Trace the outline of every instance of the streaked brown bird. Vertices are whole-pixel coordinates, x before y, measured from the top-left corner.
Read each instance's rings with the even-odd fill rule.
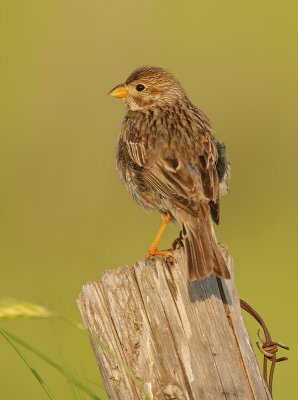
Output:
[[[213,135],[209,119],[202,111],[192,104],[181,85],[172,74],[159,67],[146,66],[135,70],[124,83],[118,85],[110,92],[111,96],[122,99],[129,109],[123,121],[118,142],[116,157],[117,168],[121,178],[134,199],[146,209],[159,211],[164,217],[163,223],[151,246],[147,256],[156,255],[166,255],[170,253],[156,249],[158,242],[169,220],[176,220],[182,225],[182,236],[187,260],[189,280],[201,279],[212,274],[228,279],[230,276],[226,261],[219,249],[211,221],[219,224],[219,195],[227,191],[230,168],[225,156],[225,146],[217,141]]]

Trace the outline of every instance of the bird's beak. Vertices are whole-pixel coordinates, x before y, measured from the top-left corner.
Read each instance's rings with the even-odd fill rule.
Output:
[[[119,98],[123,99],[124,98],[128,97],[129,94],[124,84],[119,84],[121,85],[118,85],[109,92],[108,94],[112,96],[112,97]]]

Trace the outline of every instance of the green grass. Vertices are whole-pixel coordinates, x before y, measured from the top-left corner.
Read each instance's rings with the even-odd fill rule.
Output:
[[[0,328],[0,333],[16,352],[19,356],[20,358],[26,365],[30,370],[36,379],[38,383],[39,383],[49,399],[54,400],[46,384],[39,373],[36,370],[33,366],[18,348],[15,343],[16,341],[10,333]]]
[[[78,329],[100,346],[107,356],[111,358],[127,375],[138,388],[146,400],[153,400],[140,380],[136,378],[132,371],[129,368],[115,353],[110,350],[108,346],[97,338],[88,333],[82,324],[78,323],[67,317],[63,316],[51,311],[40,305],[24,302],[20,302],[9,300],[4,300],[0,302],[0,320],[10,320],[22,318],[25,319],[43,319],[58,318],[70,324],[74,329]],[[8,331],[0,327],[0,334],[18,355],[20,359],[27,367],[31,372],[42,389],[48,399],[55,400],[50,389],[41,375],[36,369],[29,358],[23,354],[23,349],[37,357],[64,377],[66,381],[72,388],[76,389],[80,399],[82,394],[93,400],[101,400],[97,393],[90,389],[88,384],[95,383],[87,379],[82,380],[75,376],[66,368],[48,356],[31,344]],[[95,384],[100,389],[104,388],[99,384]],[[89,341],[86,341],[86,345],[89,345]]]

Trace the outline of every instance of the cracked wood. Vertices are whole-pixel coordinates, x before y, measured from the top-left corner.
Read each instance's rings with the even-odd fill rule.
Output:
[[[144,393],[130,376],[131,374],[144,384],[144,388],[153,400],[211,400],[220,399],[267,400],[271,399],[258,367],[241,313],[238,297],[234,281],[232,259],[228,258],[232,281],[224,281],[212,276],[202,281],[187,282],[185,259],[183,249],[174,251],[175,262],[157,257],[153,259],[140,261],[131,267],[125,266],[105,272],[100,281],[87,283],[83,288],[78,300],[78,304],[86,327],[91,334],[91,342],[103,379],[110,400],[129,400],[146,399]]]

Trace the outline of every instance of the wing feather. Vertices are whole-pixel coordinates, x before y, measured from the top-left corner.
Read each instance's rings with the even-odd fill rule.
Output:
[[[143,168],[144,180],[163,196],[168,199],[174,204],[194,216],[199,217],[200,201],[217,203],[218,199],[219,187],[218,176],[216,168],[216,164],[218,156],[216,143],[211,134],[197,132],[197,134],[193,133],[191,137],[188,132],[179,132],[180,136],[179,148],[176,144],[171,146],[171,135],[173,134],[162,129],[159,133],[155,133],[154,137],[150,138],[151,132],[147,134],[143,132],[130,131],[128,126],[124,136],[128,152],[132,160],[141,167]],[[143,129],[145,124],[141,124]]]

